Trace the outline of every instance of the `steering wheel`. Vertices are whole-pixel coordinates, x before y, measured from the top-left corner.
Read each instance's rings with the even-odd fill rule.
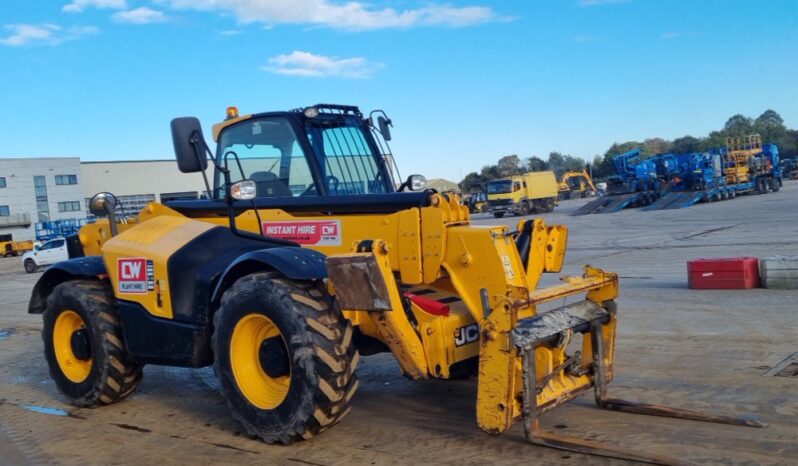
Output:
[[[337,177],[329,175],[331,176],[329,176],[325,177],[325,181],[328,191],[333,191],[337,194],[340,183],[340,181]]]
[[[325,179],[328,191],[333,191],[337,192],[340,182],[338,178],[334,176],[326,176]],[[317,194],[316,185],[312,184],[299,196],[313,195]]]

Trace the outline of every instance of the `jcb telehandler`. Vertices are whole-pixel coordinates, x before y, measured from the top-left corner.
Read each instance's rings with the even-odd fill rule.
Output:
[[[582,277],[563,277],[561,285],[537,289],[542,274],[561,270],[566,244],[567,228],[524,218],[515,231],[502,226],[480,228],[469,225],[469,212],[456,198],[423,189],[421,177],[413,175],[400,184],[388,146],[390,122],[382,111],[366,117],[354,106],[318,105],[297,110],[240,116],[235,108],[228,109],[228,119],[212,128],[218,150],[210,155],[197,118],[176,118],[171,126],[179,170],[205,173],[209,155],[214,168],[212,182],[205,178],[209,199],[150,204],[134,218],[118,222],[113,194],[101,193],[92,199],[91,208],[109,220],[86,226],[69,242],[82,248],[84,256],[59,263],[43,274],[33,290],[29,312],[43,314],[45,355],[57,387],[76,406],[91,407],[118,402],[137,388],[145,364],[197,367],[213,365],[234,418],[252,435],[272,444],[311,438],[335,424],[347,413],[358,384],[355,371],[360,355],[392,351],[403,373],[412,379],[477,377],[476,419],[487,433],[500,434],[523,418],[528,438],[535,443],[563,449],[664,464],[679,464],[676,460],[540,431],[538,416],[593,387],[600,408],[745,425],[759,423],[607,398],[615,351],[617,275],[587,266]],[[537,307],[566,299],[572,303],[543,312]]]

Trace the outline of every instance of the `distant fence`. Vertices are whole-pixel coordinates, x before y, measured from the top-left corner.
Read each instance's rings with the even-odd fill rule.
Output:
[[[96,219],[93,217],[85,219],[67,219],[45,222],[36,223],[35,228],[36,240],[43,241],[59,237],[64,237],[75,234],[78,232],[81,227],[87,224],[94,223]]]

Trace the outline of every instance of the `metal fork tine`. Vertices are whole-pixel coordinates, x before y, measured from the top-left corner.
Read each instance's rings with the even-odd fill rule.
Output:
[[[734,417],[670,407],[662,405],[636,402],[612,398],[604,398],[598,402],[599,407],[605,409],[645,415],[667,417],[691,420],[703,422],[707,422],[759,428],[766,427],[767,424],[754,418],[748,417]]]

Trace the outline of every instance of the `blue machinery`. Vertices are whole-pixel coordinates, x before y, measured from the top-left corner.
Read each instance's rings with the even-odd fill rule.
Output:
[[[778,191],[782,183],[782,176],[777,147],[772,144],[761,144],[758,134],[741,138],[728,138],[726,147],[705,152],[685,154],[662,154],[643,160],[639,148],[614,157],[611,162],[616,173],[608,178],[608,194],[586,204],[576,211],[574,215],[617,212],[625,208],[640,207],[644,211],[685,208],[700,202],[709,202],[730,199],[747,192],[765,193],[769,191]]]

